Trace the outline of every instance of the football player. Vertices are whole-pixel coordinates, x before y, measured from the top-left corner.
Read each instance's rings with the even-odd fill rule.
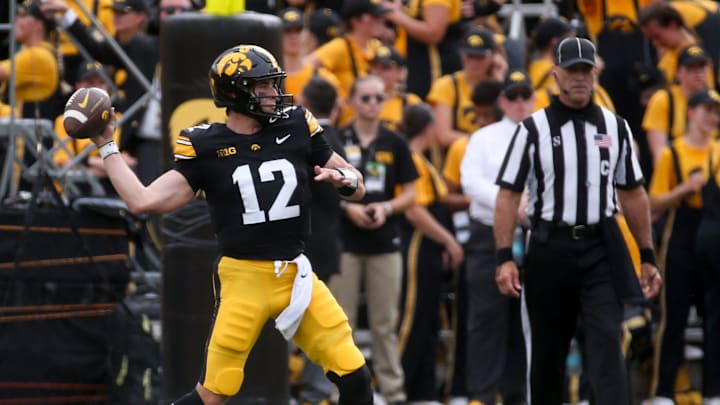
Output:
[[[354,343],[347,318],[325,285],[313,273],[302,249],[308,230],[309,185],[311,181],[325,181],[334,185],[342,197],[351,200],[359,200],[366,194],[361,174],[331,149],[321,135],[323,129],[307,109],[291,106],[281,89],[281,83],[286,74],[279,66],[274,56],[257,45],[238,45],[220,54],[210,67],[210,83],[216,106],[227,109],[227,123],[203,125],[183,130],[175,145],[175,166],[146,187],[140,182],[118,153],[112,138],[112,124],[102,134],[92,139],[98,147],[113,185],[132,211],[164,213],[177,209],[192,200],[199,190],[204,190],[222,253],[214,276],[215,312],[202,373],[194,390],[173,403],[177,405],[219,405],[238,392],[242,384],[246,359],[267,319],[275,318],[276,326],[287,339],[293,339],[311,360],[322,366],[340,391],[339,405],[364,405],[373,403],[369,372],[363,356]]]

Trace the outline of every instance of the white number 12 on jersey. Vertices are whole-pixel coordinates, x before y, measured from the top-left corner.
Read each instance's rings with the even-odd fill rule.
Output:
[[[296,173],[293,165],[286,158],[263,162],[258,168],[258,172],[261,182],[276,181],[275,172],[280,173],[283,184],[270,208],[266,219],[265,211],[261,210],[249,165],[238,166],[232,174],[233,183],[237,185],[246,211],[242,214],[244,224],[248,225],[261,223],[266,221],[276,221],[300,216],[300,205],[287,205],[297,185]]]

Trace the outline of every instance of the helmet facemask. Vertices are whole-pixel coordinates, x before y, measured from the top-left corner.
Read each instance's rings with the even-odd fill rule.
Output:
[[[288,115],[286,110],[293,105],[293,95],[289,94],[284,94],[282,88],[282,82],[286,75],[284,73],[274,77],[266,77],[258,79],[250,80],[247,87],[248,98],[246,110],[239,112],[250,114],[257,118],[261,118],[261,122],[271,123],[280,118],[287,118]],[[278,95],[266,95],[263,93],[257,94],[255,87],[258,82],[269,79],[273,79],[273,87]],[[263,106],[273,106],[272,111],[268,112]]]

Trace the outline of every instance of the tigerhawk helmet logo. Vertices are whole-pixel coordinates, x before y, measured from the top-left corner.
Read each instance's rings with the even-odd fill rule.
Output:
[[[232,76],[237,73],[244,73],[249,71],[252,67],[252,62],[245,53],[240,50],[237,52],[229,53],[222,58],[217,64],[216,68],[218,72],[222,72],[223,75],[228,76]]]

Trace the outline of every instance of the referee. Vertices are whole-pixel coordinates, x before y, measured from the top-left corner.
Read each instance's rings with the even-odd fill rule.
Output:
[[[518,125],[496,180],[499,187],[494,218],[497,261],[496,281],[501,293],[517,297],[522,294],[523,319],[529,369],[528,404],[562,404],[565,361],[570,341],[576,329],[578,316],[582,317],[587,347],[587,370],[595,403],[621,405],[629,404],[629,392],[620,342],[624,301],[657,295],[662,282],[656,267],[651,241],[648,199],[643,187],[643,178],[633,150],[633,137],[625,120],[591,102],[595,72],[595,46],[585,38],[567,38],[558,45],[552,72],[560,91],[547,108],[536,112]],[[528,208],[531,230],[522,283],[512,256],[511,245],[521,194],[526,186],[529,191]],[[620,204],[642,253],[642,292],[633,273],[631,263],[615,218]]]

